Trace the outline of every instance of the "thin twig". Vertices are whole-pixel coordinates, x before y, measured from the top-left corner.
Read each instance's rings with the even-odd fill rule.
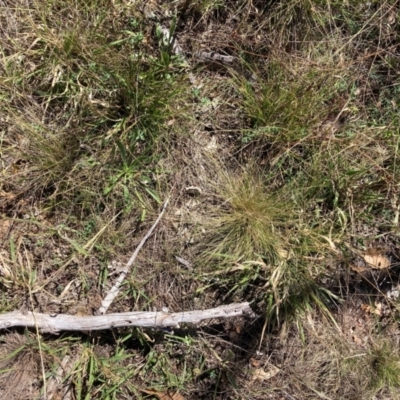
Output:
[[[106,296],[103,300],[99,309],[98,313],[102,315],[106,313],[111,304],[118,294],[121,286],[126,277],[129,273],[132,266],[139,252],[147,240],[152,234],[156,226],[157,226],[163,215],[169,202],[169,199],[167,199],[157,219],[138,246],[125,267],[120,274],[115,283]]]
[[[283,389],[282,393],[286,395],[290,400],[297,400],[295,398],[285,391]]]

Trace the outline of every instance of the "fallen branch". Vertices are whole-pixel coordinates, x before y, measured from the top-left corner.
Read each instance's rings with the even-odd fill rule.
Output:
[[[114,285],[103,300],[99,309],[99,314],[105,314],[113,301],[117,297],[120,288],[125,278],[128,274],[139,252],[147,240],[151,235],[161,219],[165,211],[169,201],[167,198],[162,209],[162,210],[157,219],[138,246],[125,267],[121,272]]]
[[[62,314],[51,315],[47,314],[29,312],[25,313],[18,311],[7,313],[0,315],[0,330],[15,327],[37,328],[44,333],[56,333],[62,331],[89,331],[109,329],[123,327],[147,327],[154,328],[177,327],[182,323],[190,323],[195,324],[207,319],[218,318],[226,318],[242,316],[255,316],[249,305],[248,302],[220,306],[212,309],[180,312],[176,313],[158,312],[131,312],[92,316],[81,316]]]

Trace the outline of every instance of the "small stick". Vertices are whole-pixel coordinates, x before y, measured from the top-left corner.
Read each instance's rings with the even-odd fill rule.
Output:
[[[139,252],[147,240],[151,235],[161,219],[164,213],[169,202],[169,199],[167,199],[157,219],[138,246],[125,267],[120,274],[115,283],[106,296],[103,300],[99,309],[98,313],[102,315],[106,313],[111,304],[118,294],[121,286],[124,280],[128,274]]]
[[[198,58],[199,59],[203,62],[219,62],[223,64],[230,65],[234,64],[235,58],[232,56],[227,56],[214,52],[208,52],[200,51],[194,53],[194,57]]]

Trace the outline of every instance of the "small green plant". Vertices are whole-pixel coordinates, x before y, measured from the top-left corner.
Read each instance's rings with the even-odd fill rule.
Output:
[[[77,398],[84,399],[90,399],[96,393],[105,399],[115,399],[122,394],[121,387],[128,382],[136,374],[136,367],[134,366],[127,368],[123,365],[134,355],[127,353],[124,346],[120,344],[116,345],[116,350],[115,354],[111,356],[99,354],[99,350],[101,346],[96,347],[85,342],[80,349],[80,357],[76,360],[70,373],[65,379],[74,387]]]

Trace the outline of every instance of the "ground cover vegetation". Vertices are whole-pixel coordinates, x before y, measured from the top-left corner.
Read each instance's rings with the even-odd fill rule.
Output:
[[[166,214],[141,252],[110,311],[194,310],[248,300],[258,317],[253,319],[218,320],[168,331],[135,328],[96,332],[72,332],[55,335],[21,329],[0,332],[0,397],[14,399],[332,399],[400,399],[399,302],[399,167],[400,37],[398,0],[349,1],[329,0],[150,0],[0,0],[0,312],[19,310],[79,315],[94,314],[115,278],[157,216],[166,198],[170,199]]]

